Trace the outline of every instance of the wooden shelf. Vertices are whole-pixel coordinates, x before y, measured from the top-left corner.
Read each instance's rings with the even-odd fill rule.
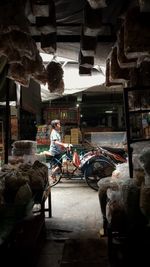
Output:
[[[138,138],[136,139],[130,139],[130,143],[133,143],[145,141],[150,141],[150,138]]]
[[[133,171],[132,152],[131,144],[133,143],[145,141],[149,141],[150,139],[150,127],[149,118],[145,117],[146,112],[148,115],[150,111],[149,105],[150,105],[149,101],[150,97],[150,87],[147,87],[142,86],[138,87],[124,88],[124,96],[125,116],[126,121],[127,137],[128,151],[129,165],[129,169],[131,179],[133,176]],[[136,132],[140,136],[134,137],[133,138],[133,133],[135,136]],[[144,102],[148,108],[143,107],[145,106]],[[132,102],[132,107],[131,105]]]
[[[149,113],[150,111],[150,109],[139,109],[137,110],[130,110],[129,112],[132,116],[132,114],[141,113],[139,114],[144,113]]]
[[[0,166],[1,168],[4,162],[4,158],[5,154],[4,152],[5,150],[4,143],[4,132],[3,121],[0,121]]]
[[[61,107],[59,108],[48,108],[44,110],[44,115],[45,123],[48,124],[51,120],[55,119],[59,119],[60,120],[62,124],[75,124],[79,125],[80,116],[79,113],[79,108],[71,108]]]

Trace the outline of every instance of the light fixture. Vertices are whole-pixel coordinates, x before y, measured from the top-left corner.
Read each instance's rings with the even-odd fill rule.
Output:
[[[113,110],[106,110],[105,113],[109,114],[113,113]]]
[[[78,93],[77,98],[77,102],[82,102],[82,93]]]

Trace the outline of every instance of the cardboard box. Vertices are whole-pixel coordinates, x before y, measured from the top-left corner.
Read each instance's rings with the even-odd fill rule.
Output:
[[[70,143],[71,141],[71,136],[69,135],[65,135],[64,138],[64,142],[66,143]]]

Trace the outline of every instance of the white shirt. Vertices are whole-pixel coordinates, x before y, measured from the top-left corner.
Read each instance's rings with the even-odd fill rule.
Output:
[[[52,129],[50,136],[50,147],[49,152],[50,150],[51,155],[55,156],[56,154],[60,154],[62,151],[61,147],[59,147],[61,146],[57,144],[53,141],[57,141],[61,142],[61,136],[59,132],[55,129]]]

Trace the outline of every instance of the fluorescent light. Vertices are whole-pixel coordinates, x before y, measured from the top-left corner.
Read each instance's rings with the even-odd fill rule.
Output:
[[[104,112],[110,114],[114,112],[112,110],[108,110]]]

